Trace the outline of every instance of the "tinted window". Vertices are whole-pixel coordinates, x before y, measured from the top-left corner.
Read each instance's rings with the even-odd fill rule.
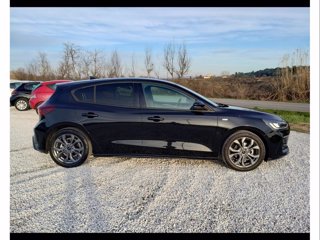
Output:
[[[134,92],[134,88],[132,83],[112,83],[114,84],[110,84],[98,85],[96,87],[96,103],[99,104],[115,106],[126,107],[137,107],[137,104]]]
[[[41,85],[41,83],[37,84],[33,89],[34,90],[40,87]]]
[[[23,83],[16,82],[14,83],[10,83],[10,88],[14,89],[21,85]]]
[[[56,88],[56,84],[49,84],[46,86],[53,90],[57,89]]]
[[[170,109],[189,110],[192,106],[195,101],[195,99],[184,94],[179,91],[170,88],[163,85],[147,84],[142,84],[144,96],[145,96],[146,106],[148,108],[166,109]]]
[[[23,88],[26,90],[30,90],[31,91],[39,85],[38,81],[37,83],[31,83],[25,84]]]
[[[74,95],[77,101],[92,103],[94,102],[94,87],[93,86],[82,88],[75,90]]]

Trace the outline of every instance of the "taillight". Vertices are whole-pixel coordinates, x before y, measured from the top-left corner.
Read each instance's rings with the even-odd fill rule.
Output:
[[[11,94],[12,95],[16,95],[17,93],[16,89],[15,91],[14,89]]]
[[[40,118],[44,117],[47,114],[55,110],[55,107],[51,105],[46,105],[42,106],[39,106],[38,109],[38,113]]]

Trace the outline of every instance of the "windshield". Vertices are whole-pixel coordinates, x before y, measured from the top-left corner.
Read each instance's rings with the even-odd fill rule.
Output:
[[[198,97],[201,98],[210,103],[214,106],[217,107],[219,107],[219,105],[213,101],[194,91],[181,85],[178,85],[181,87],[190,92],[191,92]]]

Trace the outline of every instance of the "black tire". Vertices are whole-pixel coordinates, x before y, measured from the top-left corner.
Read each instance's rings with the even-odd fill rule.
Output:
[[[26,98],[18,98],[15,102],[14,104],[15,108],[19,111],[25,111],[29,109],[30,108],[29,104],[29,100]]]
[[[52,135],[49,142],[49,149],[50,155],[53,161],[59,165],[67,168],[76,167],[84,163],[88,157],[91,153],[91,144],[90,140],[85,133],[80,130],[76,128],[69,127],[61,129],[54,133]],[[68,148],[64,141],[60,140],[64,138],[69,145]],[[74,157],[77,158],[75,161],[69,159]],[[80,155],[80,150],[82,145],[83,149]],[[75,142],[73,145],[71,140],[71,138]],[[70,147],[71,145],[75,148]],[[63,158],[68,158],[64,160]],[[74,136],[74,138],[71,137]]]
[[[223,146],[222,151],[222,159],[227,166],[235,170],[240,171],[248,171],[252,170],[256,168],[261,164],[265,157],[266,153],[266,149],[264,144],[260,137],[253,133],[245,130],[241,130],[234,133],[227,138]],[[252,146],[250,148],[251,142]]]

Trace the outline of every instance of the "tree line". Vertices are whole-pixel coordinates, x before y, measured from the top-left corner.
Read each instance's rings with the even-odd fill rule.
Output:
[[[262,70],[247,72],[234,72],[236,73],[232,76],[239,77],[274,77],[279,76],[280,73],[286,69],[288,70],[286,71],[290,71],[294,74],[297,74],[301,69],[305,69],[310,70],[310,66],[293,66],[291,67],[287,66],[282,68],[281,67],[273,68],[267,68]]]
[[[39,80],[68,79],[73,80],[88,79],[90,75],[98,78],[109,77],[136,77],[138,74],[136,70],[137,68],[137,62],[134,54],[132,54],[129,66],[126,66],[122,60],[117,50],[112,51],[111,55],[108,59],[104,51],[97,49],[90,51],[80,47],[72,43],[68,42],[63,44],[63,50],[58,65],[55,67],[51,64],[46,53],[44,52],[39,52],[36,58],[24,67],[21,67],[15,70],[11,70],[11,79],[24,80]],[[183,78],[190,70],[191,64],[191,60],[185,43],[177,44],[170,42],[164,46],[163,53],[162,66],[171,78]],[[153,76],[159,78],[159,69],[155,67],[153,54],[151,48],[146,48],[144,54],[144,63],[145,76],[149,77]]]

